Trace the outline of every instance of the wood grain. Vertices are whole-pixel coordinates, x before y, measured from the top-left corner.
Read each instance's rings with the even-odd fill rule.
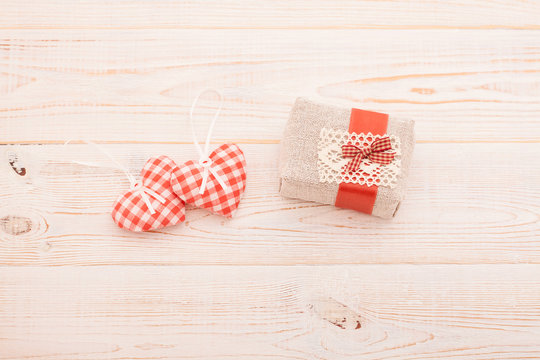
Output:
[[[495,29],[540,29],[540,5],[535,0],[522,0],[517,3],[511,0],[486,1],[468,0],[437,1],[433,0],[417,1],[388,1],[350,0],[342,1],[320,0],[313,1],[301,0],[274,1],[268,0],[254,2],[246,0],[236,1],[163,1],[156,5],[154,1],[90,1],[76,2],[65,0],[57,0],[37,3],[29,0],[2,2],[0,14],[1,29],[102,29],[106,30],[117,29],[143,30],[162,29],[369,29]]]
[[[415,266],[411,265],[352,265],[346,266],[241,267],[185,266],[165,267],[64,267],[52,268],[6,267],[0,269],[0,359],[194,359],[269,359],[531,359],[540,357],[540,291],[540,267],[536,265]],[[347,327],[348,322],[361,322],[361,327]],[[328,320],[329,316],[341,319],[336,324]]]
[[[540,157],[540,2],[529,0],[373,1],[367,0],[211,1],[32,1],[0,1],[0,360],[187,359],[405,360],[420,359],[540,359]],[[291,107],[297,95],[416,119],[417,142],[407,196],[394,220],[387,221],[314,203],[281,198],[278,193],[278,144]],[[167,154],[179,162],[195,157],[186,116],[193,97],[206,86],[224,90],[224,109],[214,131],[214,145],[226,141],[240,142],[248,161],[248,188],[236,217],[229,221],[200,210],[189,208],[185,225],[137,235],[117,229],[110,218],[111,203],[129,185],[123,175],[87,145],[60,146],[68,139],[89,139],[98,142],[135,175],[151,155]],[[201,135],[215,104],[206,102],[196,116]]]
[[[537,31],[389,31],[371,30],[317,31],[289,30],[285,33],[266,30],[226,30],[218,32],[209,30],[156,30],[127,32],[37,30],[33,31],[5,31],[7,38],[0,43],[0,143],[61,143],[70,138],[87,138],[110,142],[179,143],[192,142],[186,117],[193,98],[204,87],[222,88],[226,97],[224,110],[215,130],[215,141],[235,140],[243,142],[278,143],[291,107],[297,96],[307,96],[326,101],[383,112],[416,120],[417,139],[422,142],[540,142],[540,47]],[[203,108],[200,116],[209,115],[210,108]]]
[[[533,166],[538,156],[538,146],[534,144],[464,144],[417,144],[408,193],[395,219],[387,221],[351,211],[298,200],[284,199],[278,193],[278,145],[264,145],[242,145],[248,164],[248,184],[246,194],[234,219],[229,221],[201,210],[189,209],[186,224],[146,234],[134,234],[116,228],[109,215],[112,203],[129,185],[122,172],[109,168],[111,164],[89,145],[39,145],[4,147],[7,153],[17,153],[21,164],[32,164],[27,168],[40,169],[22,177],[3,164],[12,173],[0,183],[0,192],[3,196],[0,217],[32,218],[32,230],[18,236],[8,236],[6,230],[0,245],[0,263],[18,265],[184,264],[237,264],[404,263],[540,263],[539,190],[540,170]],[[192,145],[123,145],[103,145],[105,149],[136,174],[150,156],[166,154],[180,163],[197,155]],[[69,161],[82,161],[99,166],[74,164]]]

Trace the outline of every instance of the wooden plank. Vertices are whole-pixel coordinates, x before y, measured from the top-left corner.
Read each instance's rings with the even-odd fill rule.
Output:
[[[539,29],[540,5],[533,0],[516,2],[511,0],[493,1],[465,0],[443,1],[393,1],[375,2],[367,0],[355,1],[307,0],[281,1],[206,1],[202,2],[184,1],[169,1],[157,3],[153,1],[93,1],[87,2],[60,0],[36,3],[28,0],[21,1],[3,2],[0,14],[1,29],[130,29],[145,30],[158,28],[163,29],[333,29],[465,29]]]
[[[322,0],[258,1],[80,1],[54,0],[47,2],[22,1],[0,3],[0,144],[49,144],[0,147],[0,360],[43,359],[454,359],[540,359],[540,169],[537,164],[540,135],[540,3],[533,1],[416,1]],[[305,96],[417,119],[418,142],[407,198],[393,222],[331,207],[280,197],[278,191],[278,143],[295,96]],[[146,234],[134,234],[117,229],[109,217],[111,203],[127,186],[127,180],[87,145],[57,146],[69,138],[97,140],[135,174],[150,155],[168,154],[179,162],[195,156],[186,116],[192,99],[204,87],[220,87],[226,95],[224,110],[215,130],[215,143],[232,140],[242,143],[248,160],[249,185],[237,216],[231,221],[191,208],[185,225]],[[201,132],[212,110],[204,104],[197,118]]]
[[[418,31],[346,30],[342,31],[268,30],[149,30],[145,31],[27,30],[5,30],[0,47],[0,143],[60,143],[69,138],[88,138],[111,142],[136,142],[181,143],[191,141],[187,120],[188,109],[196,93],[207,86],[224,89],[226,99],[224,110],[215,130],[217,140],[275,143],[279,141],[292,104],[298,95],[384,112],[417,120],[418,141],[426,142],[540,142],[540,50],[537,31]],[[210,108],[203,108],[200,116],[209,116]]]
[[[278,191],[278,145],[243,145],[248,165],[248,187],[236,217],[229,221],[201,210],[188,209],[187,223],[152,233],[134,234],[116,228],[109,215],[113,201],[129,185],[122,172],[109,168],[109,163],[90,146],[86,145],[37,145],[1,147],[0,159],[18,158],[14,167],[25,170],[26,176],[18,175],[6,160],[1,163],[0,168],[7,176],[0,178],[0,220],[0,264],[20,265],[181,264],[253,264],[412,263],[540,263],[539,191],[540,171],[536,166],[538,154],[537,144],[421,144],[417,144],[408,193],[395,219],[387,221],[351,211],[298,200],[282,199]],[[123,145],[103,145],[116,158],[136,174],[149,156],[166,154],[179,162],[196,157],[193,145]],[[74,160],[96,163],[97,167],[73,164]]]
[[[0,267],[0,359],[179,359],[203,358],[208,359],[396,359],[530,359],[540,357],[540,312],[538,306],[540,299],[540,265],[419,266],[409,265],[359,265],[355,266],[233,267],[216,266],[140,267]]]

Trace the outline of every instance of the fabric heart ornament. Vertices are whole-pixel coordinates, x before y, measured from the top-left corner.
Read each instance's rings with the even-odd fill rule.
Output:
[[[142,170],[140,176],[141,180],[137,182],[130,175],[131,188],[117,199],[112,210],[112,217],[115,223],[121,228],[137,232],[153,230],[180,223],[185,220],[185,204],[173,191],[171,184],[171,174],[177,167],[176,163],[166,156],[159,156],[148,160]]]
[[[206,89],[199,94],[193,102],[190,110],[189,117],[193,141],[199,155],[199,161],[189,161],[174,170],[171,181],[174,192],[184,201],[197,207],[206,209],[216,214],[231,218],[238,207],[246,186],[246,162],[242,150],[235,144],[223,144],[208,155],[213,128],[221,110],[223,99],[221,93],[213,89]],[[207,92],[216,93],[219,97],[220,104],[210,124],[203,150],[199,143],[195,132],[193,116],[194,110],[200,97]]]
[[[197,207],[206,209],[216,214],[231,218],[237,209],[246,186],[246,162],[242,150],[235,144],[223,144],[212,152],[205,161],[189,161],[175,169],[172,175],[171,182],[174,192],[184,201]],[[201,189],[205,181],[204,177],[205,171],[208,171],[205,187],[201,194]]]

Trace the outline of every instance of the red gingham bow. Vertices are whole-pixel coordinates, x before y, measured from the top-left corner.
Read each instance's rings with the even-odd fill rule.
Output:
[[[342,146],[342,153],[343,157],[350,157],[354,158],[346,165],[346,172],[354,172],[359,169],[363,158],[367,158],[372,161],[384,165],[390,164],[395,156],[395,152],[384,152],[392,149],[390,138],[387,136],[374,140],[369,146],[365,146],[361,148],[352,144],[347,144]]]

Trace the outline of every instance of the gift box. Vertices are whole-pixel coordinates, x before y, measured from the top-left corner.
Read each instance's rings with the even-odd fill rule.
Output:
[[[352,209],[383,218],[393,218],[405,194],[406,186],[414,145],[414,121],[397,118],[381,113],[353,108],[346,108],[319,103],[303,98],[298,98],[293,106],[283,137],[280,161],[280,192],[282,196],[317,202]]]

